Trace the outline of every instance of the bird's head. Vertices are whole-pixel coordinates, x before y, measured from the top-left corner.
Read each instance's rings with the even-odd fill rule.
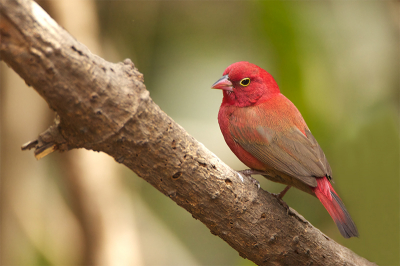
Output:
[[[216,82],[212,86],[213,89],[219,89],[223,90],[223,104],[234,105],[240,107],[251,106],[266,100],[276,93],[280,93],[278,86],[272,76],[265,70],[249,62],[241,61],[242,62],[237,62],[231,65],[224,71],[223,76]]]

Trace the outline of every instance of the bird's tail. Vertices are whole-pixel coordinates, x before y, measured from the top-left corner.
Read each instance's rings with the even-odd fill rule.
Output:
[[[321,202],[328,212],[336,224],[342,236],[346,238],[355,237],[359,236],[356,226],[352,220],[342,201],[334,190],[329,181],[326,177],[321,178],[317,178],[317,187],[312,188],[316,196]]]

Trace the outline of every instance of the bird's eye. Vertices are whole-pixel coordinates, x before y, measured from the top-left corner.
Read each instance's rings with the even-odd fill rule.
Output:
[[[240,85],[246,87],[244,86],[248,86],[250,83],[250,78],[244,78],[240,81]]]

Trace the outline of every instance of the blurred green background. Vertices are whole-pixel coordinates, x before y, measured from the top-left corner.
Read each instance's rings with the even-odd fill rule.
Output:
[[[328,158],[332,168],[335,181],[334,187],[343,200],[359,229],[360,237],[356,239],[343,239],[334,223],[318,200],[293,188],[284,198],[287,203],[328,236],[362,256],[381,265],[399,265],[400,212],[399,189],[399,102],[400,74],[399,1],[163,1],[97,1],[91,6],[93,23],[98,23],[95,33],[102,55],[106,60],[117,62],[129,57],[144,75],[146,86],[155,103],[193,136],[234,169],[241,170],[246,168],[232,153],[223,140],[217,121],[217,115],[222,98],[222,92],[209,89],[228,65],[238,61],[249,61],[265,69],[274,76],[282,92],[297,106]],[[131,204],[121,213],[133,211],[132,226],[137,229],[137,248],[141,265],[254,265],[250,261],[242,259],[230,246],[214,235],[200,222],[144,181],[120,166],[112,176],[121,182],[119,188]],[[54,265],[62,261],[63,256],[53,257],[51,249],[39,239],[46,239],[46,220],[40,233],[34,233],[34,241],[15,225],[8,227],[3,217],[2,230],[15,230],[15,234],[9,233],[3,241],[3,253],[12,251],[14,255],[3,255],[3,262],[10,262],[16,265]],[[76,255],[75,264],[99,260],[87,258],[94,255],[87,250],[91,242],[85,239],[87,229],[79,216],[79,207],[74,207],[74,193],[65,178],[69,169],[61,164],[65,155],[53,154],[34,164],[42,164],[49,179],[55,181],[54,193],[59,193],[71,217],[76,217],[76,233],[86,255]],[[64,13],[52,3],[61,1],[40,2],[55,19],[73,17],[78,28],[84,17],[74,17],[74,13]],[[284,187],[259,177],[262,188],[271,192],[278,192]],[[13,247],[22,247],[31,255],[22,261]],[[75,34],[73,28],[64,27],[92,50],[97,50]],[[7,126],[3,120],[2,144],[7,142]],[[24,139],[22,143],[36,137],[40,129]],[[130,265],[121,261],[111,260],[113,265]],[[33,155],[25,153],[27,160],[34,161]],[[5,189],[18,189],[10,183]],[[70,5],[79,5],[80,1],[70,1]],[[2,101],[6,101],[8,94],[2,93]],[[2,154],[7,153],[6,146],[2,145]],[[14,215],[15,210],[1,215]],[[2,118],[7,115],[3,106]],[[30,88],[23,93],[32,93]]]

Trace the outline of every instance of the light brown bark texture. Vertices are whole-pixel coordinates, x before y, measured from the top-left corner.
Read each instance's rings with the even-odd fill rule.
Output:
[[[32,0],[0,0],[0,31],[1,37],[0,54],[2,59],[42,96],[58,116],[53,126],[27,147],[35,147],[38,154],[50,147],[63,151],[79,148],[105,152],[114,158],[118,163],[122,163],[189,212],[208,227],[212,233],[223,239],[242,256],[260,265],[375,265],[332,240],[322,233],[294,211],[288,213],[271,194],[260,189],[248,178],[241,179],[236,172],[227,166],[163,112],[150,98],[143,82],[143,77],[129,59],[117,64],[111,63],[93,54],[58,25]]]

